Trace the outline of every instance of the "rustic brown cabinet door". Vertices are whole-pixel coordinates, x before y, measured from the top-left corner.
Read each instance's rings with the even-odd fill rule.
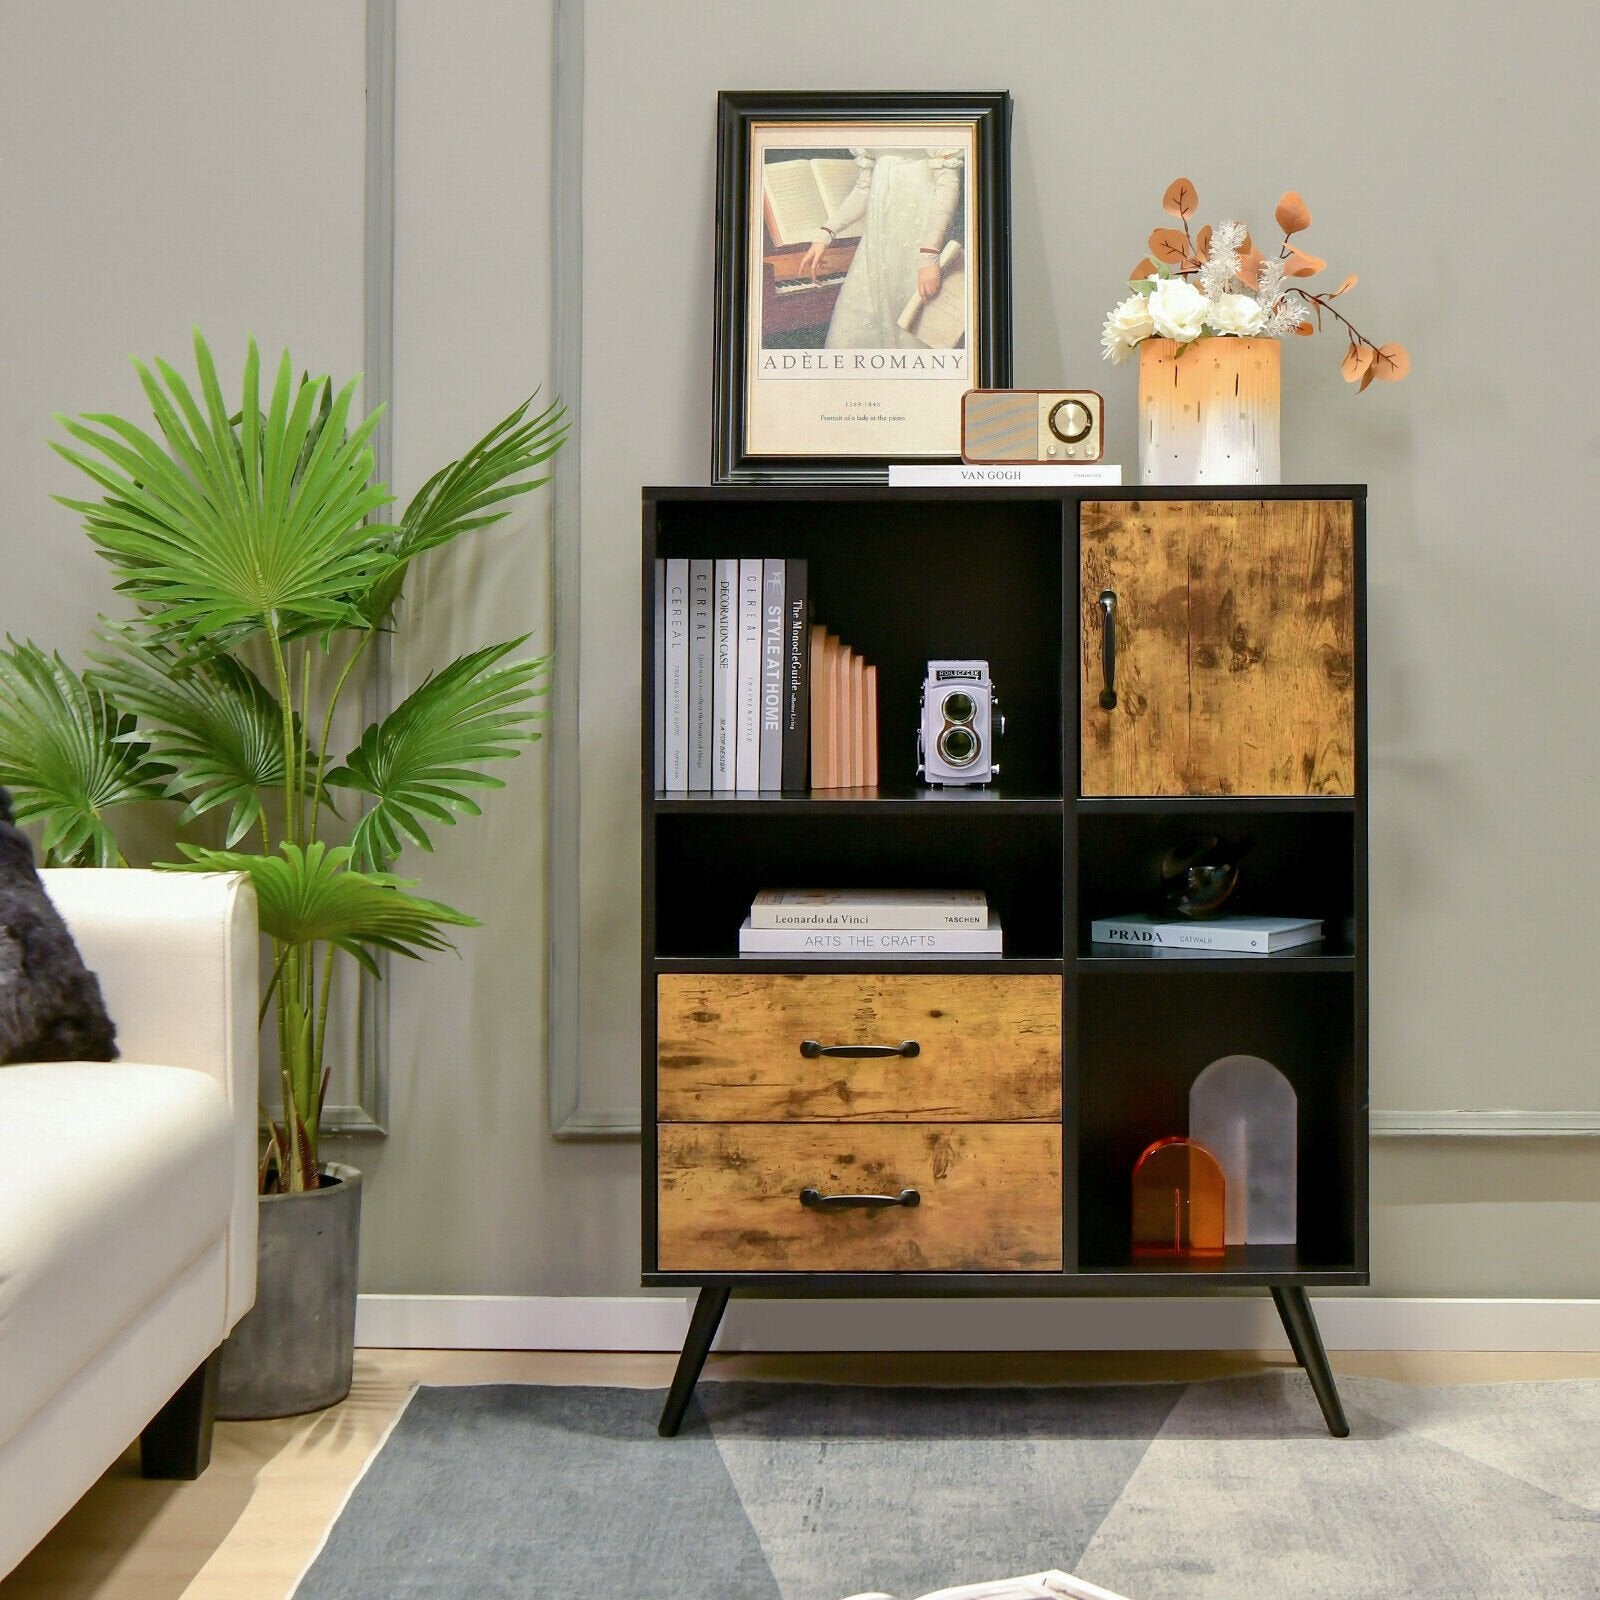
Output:
[[[1340,500],[1084,502],[1080,526],[1081,791],[1086,796],[1351,795],[1355,777],[1353,506]]]

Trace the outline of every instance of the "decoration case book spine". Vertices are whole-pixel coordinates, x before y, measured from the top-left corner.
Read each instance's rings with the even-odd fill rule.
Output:
[[[849,929],[895,929],[988,928],[989,914],[985,894],[979,890],[937,891],[803,890],[761,890],[752,901],[750,917],[752,929],[807,928],[832,930]]]
[[[747,916],[739,932],[740,954],[812,955],[822,957],[896,957],[906,955],[1002,955],[1002,929],[997,917],[991,912],[983,928],[862,929],[754,928]]]
[[[763,565],[761,633],[760,733],[758,789],[779,790],[782,786],[784,670],[785,664],[785,562],[780,558],[767,558]]]
[[[659,792],[665,788],[666,758],[665,686],[666,632],[665,619],[666,597],[666,563],[664,558],[656,558],[654,567],[654,788]]]
[[[890,464],[888,471],[889,487],[943,487],[969,485],[1063,486],[1117,487],[1122,485],[1122,469],[1120,465],[1098,463],[1074,465],[1020,463],[1010,464]]]
[[[810,675],[808,565],[805,559],[789,559],[785,566],[784,712],[780,787],[791,792],[807,789],[809,729],[808,723]]]
[[[761,624],[763,561],[759,558],[741,558],[739,565],[738,619],[738,671],[736,717],[735,787],[739,790],[757,790],[760,782],[760,754]]]
[[[738,560],[722,557],[715,562],[713,603],[712,674],[712,790],[731,791],[735,788],[736,725],[738,694]]]
[[[688,728],[689,740],[688,790],[707,791],[712,787],[712,702],[713,686],[712,663],[713,587],[714,567],[711,559],[690,559],[689,704]]]
[[[664,789],[676,792],[686,791],[688,786],[688,749],[689,575],[687,558],[668,558],[666,562],[666,631],[664,723],[666,735]]]
[[[1091,942],[1133,948],[1185,949],[1252,954],[1267,954],[1313,943],[1323,937],[1321,920],[1270,917],[1228,916],[1197,922],[1158,918],[1146,912],[1093,920],[1091,927]]]

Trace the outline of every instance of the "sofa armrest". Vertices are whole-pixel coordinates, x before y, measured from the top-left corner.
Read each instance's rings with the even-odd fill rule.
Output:
[[[259,1141],[258,1022],[260,944],[254,890],[244,875],[164,872],[126,868],[42,870],[43,885],[66,922],[87,966],[97,974],[124,1060],[194,1069],[218,1081],[232,1105],[237,1169],[228,1245],[228,1327],[254,1302],[256,1256],[256,1173]]]

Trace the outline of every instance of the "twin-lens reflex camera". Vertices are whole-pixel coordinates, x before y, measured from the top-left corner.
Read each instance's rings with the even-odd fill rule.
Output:
[[[917,770],[927,784],[938,786],[983,785],[995,779],[1000,769],[994,758],[995,742],[1004,732],[1004,724],[986,660],[937,660],[929,661],[922,691]]]

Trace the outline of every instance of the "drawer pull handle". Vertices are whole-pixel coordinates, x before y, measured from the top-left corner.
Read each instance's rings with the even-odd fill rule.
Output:
[[[815,1188],[804,1188],[799,1195],[803,1207],[822,1210],[857,1209],[878,1209],[896,1207],[914,1208],[920,1204],[920,1193],[914,1188],[903,1189],[898,1196],[863,1194],[824,1195]]]
[[[920,1052],[920,1046],[916,1040],[906,1040],[897,1045],[861,1045],[841,1044],[824,1046],[817,1041],[808,1039],[800,1043],[800,1054],[807,1059],[823,1057],[868,1058],[900,1057],[909,1058],[916,1057]]]
[[[1114,709],[1118,703],[1115,685],[1116,669],[1116,637],[1115,614],[1117,599],[1115,592],[1108,589],[1099,593],[1098,602],[1101,613],[1101,659],[1103,686],[1099,696],[1099,706],[1106,710]]]

